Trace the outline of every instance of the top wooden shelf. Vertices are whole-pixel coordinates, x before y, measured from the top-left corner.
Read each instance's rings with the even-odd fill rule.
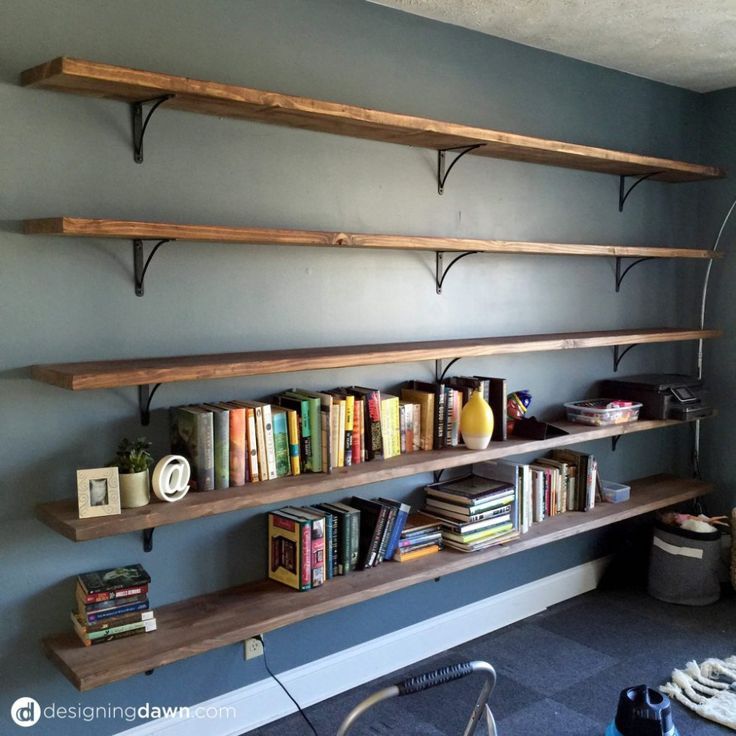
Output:
[[[372,365],[520,353],[681,341],[715,338],[722,334],[720,330],[658,328],[652,329],[562,333],[413,342],[292,349],[220,354],[36,365],[31,370],[33,379],[71,390],[87,390],[183,381],[204,380]]]
[[[720,168],[534,137],[325,101],[147,71],[64,57],[60,57],[21,73],[22,85],[135,103],[167,95],[174,95],[163,106],[204,114],[227,116],[328,133],[439,150],[480,144],[471,154],[483,156],[626,176],[650,174],[652,179],[669,182],[692,181],[725,177],[725,172]]]
[[[277,228],[236,227],[121,220],[63,217],[24,220],[24,234],[31,234],[91,238],[130,239],[159,239],[242,244],[328,247],[333,249],[356,248],[484,253],[649,258],[715,259],[723,257],[721,252],[707,249],[675,248],[660,246],[627,246],[604,244],[555,243],[412,235],[372,234]]]

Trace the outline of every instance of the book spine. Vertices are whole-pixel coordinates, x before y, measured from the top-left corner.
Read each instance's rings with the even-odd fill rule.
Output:
[[[287,410],[287,424],[289,448],[289,458],[291,473],[294,477],[301,474],[301,445],[299,433],[299,418],[298,413],[294,410]]]
[[[323,517],[318,519],[314,519],[311,524],[311,587],[318,587],[324,584],[326,577],[326,551],[325,547],[326,537],[326,519]]]
[[[354,408],[354,418],[351,443],[352,457],[352,464],[359,464],[361,461],[361,429],[363,421],[363,401],[359,398],[355,397]]]
[[[271,407],[269,404],[263,404],[262,408],[265,442],[267,470],[267,476],[269,480],[277,478],[276,455]]]
[[[311,468],[312,472],[323,472],[323,462],[322,460],[323,450],[322,437],[322,425],[321,406],[319,398],[310,398],[310,421],[311,437],[312,457]]]
[[[445,445],[446,402],[445,392],[445,388],[444,384],[436,384],[435,403],[435,417],[434,426],[433,449],[442,449]]]
[[[246,418],[246,435],[249,473],[250,483],[256,483],[260,481],[258,458],[257,431],[255,412],[252,407],[245,408]]]
[[[361,515],[361,511],[357,510],[349,514],[349,551],[350,571],[357,570],[359,563]]]
[[[386,547],[384,558],[386,560],[391,560],[397,548],[409,511],[409,507],[403,503],[397,510],[396,516],[388,543]]]
[[[284,477],[289,475],[291,471],[290,452],[290,447],[288,434],[287,417],[285,410],[272,410],[272,422],[276,473],[277,477]]]
[[[245,411],[244,407],[232,407],[229,411],[229,438],[230,442],[229,453],[230,487],[244,486],[246,482],[246,470],[247,466],[246,461],[246,444]]]
[[[404,455],[407,451],[407,408],[405,404],[400,404],[399,409],[399,421],[400,443],[400,453]]]
[[[254,408],[256,429],[259,477],[261,481],[265,481],[269,479],[269,474],[266,453],[266,438],[262,407],[258,406]]]
[[[489,394],[487,401],[491,407],[494,419],[494,428],[492,436],[493,441],[507,441],[507,390],[506,379],[502,378],[487,378],[489,386]]]
[[[93,623],[104,619],[122,615],[128,613],[136,612],[149,609],[149,601],[144,601],[136,604],[132,604],[128,606],[122,606],[118,608],[103,610],[105,611],[88,612],[85,617],[88,623]]]
[[[146,594],[141,594],[122,599],[113,599],[106,601],[102,601],[94,603],[85,603],[82,597],[77,598],[80,614],[85,615],[86,613],[111,609],[118,608],[122,605],[131,605],[146,600]]]
[[[299,559],[300,563],[300,589],[305,590],[311,588],[312,572],[312,552],[311,523],[307,522],[301,525],[301,539]]]
[[[383,451],[381,415],[381,399],[379,391],[371,391],[366,394],[365,401],[366,405],[365,428],[365,442],[366,460],[372,460],[377,455],[381,455]]]
[[[198,490],[205,491],[214,490],[215,486],[214,453],[214,439],[213,416],[212,412],[202,412],[197,414],[197,452]]]
[[[80,637],[85,646],[92,646],[116,640],[147,633],[147,628],[138,628],[127,631],[96,638],[90,638],[86,636]]]
[[[345,399],[345,414],[344,437],[344,465],[349,467],[352,463],[353,432],[355,417],[355,397],[352,395],[347,395]]]
[[[384,528],[381,537],[378,553],[378,564],[382,563],[386,558],[386,553],[398,513],[398,508],[394,506],[384,505],[386,509],[386,519]]]
[[[212,411],[213,431],[214,477],[215,489],[222,489],[230,487],[230,472],[229,474],[230,460],[229,419],[229,412],[223,410],[221,411]]]
[[[330,417],[331,443],[330,442],[331,451],[332,467],[343,467],[344,463],[344,402],[335,402],[332,407]]]
[[[390,404],[391,417],[392,443],[392,455],[397,456],[401,454],[401,445],[399,403],[398,397],[392,397]]]
[[[84,594],[83,589],[79,588],[85,604],[97,603],[116,599],[120,599],[147,593],[148,589],[147,585],[128,588],[124,588],[119,590],[105,591]]]

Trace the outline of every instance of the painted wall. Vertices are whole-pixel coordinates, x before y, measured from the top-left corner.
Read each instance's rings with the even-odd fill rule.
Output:
[[[718,492],[711,501],[712,512],[719,514],[728,513],[736,504],[736,472],[733,467],[733,429],[736,418],[736,409],[730,399],[736,390],[736,338],[733,327],[736,320],[736,301],[734,297],[734,281],[736,277],[736,211],[726,223],[718,248],[726,257],[715,264],[711,273],[706,306],[706,324],[717,325],[724,329],[725,336],[712,345],[705,345],[704,362],[704,377],[714,394],[720,415],[712,422],[706,422],[703,426],[702,458],[704,476],[717,482]],[[731,172],[736,171],[736,141],[733,136],[736,122],[736,88],[703,95],[703,118],[702,149],[704,157],[714,157]],[[708,189],[700,201],[700,229],[705,247],[713,247],[719,231],[736,195],[733,176]]]
[[[697,234],[697,185],[642,184],[621,216],[616,207],[618,180],[614,177],[469,157],[452,172],[444,197],[436,194],[434,154],[428,151],[164,110],[151,121],[142,167],[131,161],[128,109],[117,103],[20,88],[19,71],[61,54],[686,160],[700,161],[700,96],[354,0],[264,0],[81,2],[70,0],[5,0],[0,11],[0,469],[1,731],[9,727],[9,704],[21,695],[65,705],[192,704],[265,677],[260,661],[245,663],[234,645],[81,696],[42,655],[39,638],[68,628],[75,573],[140,560],[152,575],[151,601],[157,606],[265,575],[264,509],[171,526],[157,531],[153,554],[143,555],[137,534],[74,545],[33,519],[34,504],[75,495],[75,469],[105,465],[120,437],[140,434],[132,388],[75,394],[31,381],[27,366],[38,363],[456,337],[694,324],[685,311],[698,284],[686,263],[649,263],[632,272],[619,296],[613,292],[613,262],[593,258],[468,257],[451,272],[441,298],[435,294],[430,254],[353,252],[178,243],[165,246],[152,264],[142,300],[132,293],[130,243],[22,236],[22,218],[68,215],[200,223],[579,242],[692,246]],[[272,666],[279,671],[598,556],[620,532],[614,529],[526,553],[274,632],[267,639]],[[433,364],[408,364],[167,386],[157,393],[150,434],[158,456],[166,452],[166,406],[197,401],[260,397],[295,384],[314,389],[353,383],[389,390],[405,379],[431,377]],[[590,350],[464,361],[458,371],[508,376],[510,387],[533,390],[536,415],[553,416],[562,402],[586,396],[595,380],[612,375],[610,350]],[[620,480],[681,467],[688,440],[687,429],[627,437],[614,456],[605,442],[591,444],[607,477]],[[625,371],[684,370],[693,363],[692,345],[639,347],[626,358]],[[129,725],[120,721],[40,723],[34,733],[110,734]],[[428,475],[363,488],[363,493],[416,499]]]

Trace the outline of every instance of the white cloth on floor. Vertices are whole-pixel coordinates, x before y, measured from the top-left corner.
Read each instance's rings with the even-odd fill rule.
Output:
[[[736,730],[736,655],[723,660],[709,659],[699,664],[694,661],[688,662],[684,669],[673,671],[670,682],[659,688],[662,692],[678,701],[702,717]]]

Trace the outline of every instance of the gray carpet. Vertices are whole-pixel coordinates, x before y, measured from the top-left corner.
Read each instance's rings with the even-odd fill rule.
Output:
[[[691,660],[736,655],[736,596],[727,589],[719,603],[704,607],[685,607],[662,603],[639,591],[597,590],[553,607],[544,612],[314,706],[306,711],[321,736],[333,736],[350,709],[371,693],[406,676],[460,661],[476,659],[489,661],[498,671],[498,683],[490,701],[500,736],[601,736],[614,714],[620,689],[644,683],[655,688],[667,681],[671,670]],[[420,694],[387,701],[368,712],[350,732],[351,736],[459,736],[462,732],[481,681],[472,677]],[[730,735],[733,731],[702,719],[675,703],[673,707],[675,723],[682,736]],[[308,736],[311,732],[298,713],[251,732],[248,736]]]

